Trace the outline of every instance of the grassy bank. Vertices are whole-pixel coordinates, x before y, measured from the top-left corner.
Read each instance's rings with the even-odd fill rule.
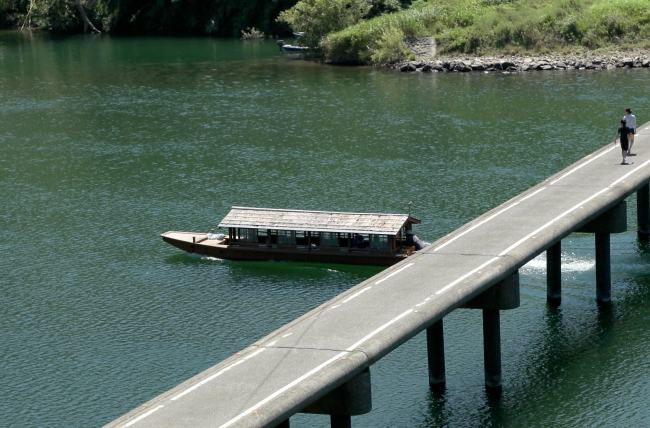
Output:
[[[328,35],[320,43],[330,61],[336,62],[384,64],[407,58],[411,54],[402,40],[409,38],[434,36],[441,54],[462,53],[481,55],[499,53],[545,53],[616,48],[641,48],[646,49],[650,47],[650,0],[430,0],[416,2],[408,9],[367,20]]]

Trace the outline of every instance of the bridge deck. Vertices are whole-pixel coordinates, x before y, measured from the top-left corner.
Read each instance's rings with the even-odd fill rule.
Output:
[[[283,327],[226,360],[203,372],[107,425],[111,427],[132,426],[136,427],[273,426],[345,382],[453,310],[514,272],[527,262],[576,229],[617,204],[650,181],[650,125],[639,127],[634,150],[639,155],[627,158],[634,164],[620,165],[621,148],[610,144],[534,187],[442,238],[426,249],[354,287]]]

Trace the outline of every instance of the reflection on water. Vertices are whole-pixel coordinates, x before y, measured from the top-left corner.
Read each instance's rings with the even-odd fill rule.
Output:
[[[414,215],[424,220],[415,232],[430,243],[608,142],[625,105],[635,106],[640,122],[647,122],[649,70],[512,74],[402,74],[375,68],[330,67],[311,62],[287,60],[273,42],[245,43],[236,40],[84,37],[50,38],[46,34],[7,32],[0,34],[0,185],[3,195],[0,211],[0,366],[2,371],[0,419],[8,426],[98,426],[109,421],[242,348],[381,270],[373,267],[267,262],[233,262],[185,254],[161,241],[158,234],[168,230],[208,231],[234,206],[405,213],[411,200]],[[481,312],[458,309],[445,319],[448,385],[441,395],[428,390],[424,334],[419,335],[372,367],[373,412],[354,418],[354,426],[500,426],[583,425],[640,426],[650,417],[649,350],[650,248],[637,242],[633,228],[636,199],[629,199],[630,232],[612,237],[613,305],[606,311],[595,305],[594,237],[576,233],[563,241],[563,303],[557,310],[546,307],[545,262],[543,254],[521,268],[522,307],[502,314],[503,391],[500,396],[487,395],[483,386]],[[295,415],[291,426],[328,426],[327,417]]]

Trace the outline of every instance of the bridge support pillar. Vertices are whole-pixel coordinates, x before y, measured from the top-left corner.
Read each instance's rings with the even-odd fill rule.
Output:
[[[596,233],[595,236],[596,258],[596,287],[597,301],[603,303],[607,303],[611,301],[611,269],[610,246],[610,233]]]
[[[596,261],[596,289],[597,301],[600,303],[609,303],[611,300],[611,284],[610,233],[621,233],[627,231],[627,209],[626,202],[624,201],[619,204],[582,227],[577,230],[577,232],[595,233]]]
[[[487,309],[483,309],[483,316],[484,353],[484,361],[485,383],[486,388],[501,388],[501,360],[500,337],[500,314],[499,310]]]
[[[491,389],[501,388],[501,358],[500,335],[500,310],[505,310],[514,309],[520,306],[519,274],[516,272],[460,307],[462,308],[479,309],[483,310],[484,361],[485,375],[485,384],[486,388]]]
[[[445,370],[444,343],[443,323],[442,318],[427,329],[427,347],[428,355],[429,383],[430,387],[435,390],[440,390],[444,389],[446,383]]]
[[[637,210],[638,232],[638,237],[641,242],[648,242],[650,239],[650,184],[646,184],[637,191]]]
[[[561,304],[561,282],[562,278],[561,271],[561,241],[559,241],[555,244],[547,249],[547,301],[549,305],[557,307]]]
[[[320,414],[330,414],[331,428],[351,428],[351,416],[360,415],[370,412],[372,408],[370,374],[369,368],[367,368],[354,378],[303,409],[301,413]]]
[[[331,427],[332,428],[351,428],[352,424],[351,423],[351,416],[334,415],[330,415]]]

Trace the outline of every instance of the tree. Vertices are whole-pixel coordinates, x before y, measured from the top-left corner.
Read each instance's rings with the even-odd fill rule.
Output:
[[[239,37],[243,29],[254,27],[267,34],[280,34],[288,31],[287,24],[276,22],[279,13],[294,6],[298,0],[0,0],[0,28],[34,28],[59,32],[102,31],[126,34],[144,34],[148,33],[169,34],[208,34],[216,36]]]
[[[277,20],[289,24],[293,30],[306,33],[301,40],[309,46],[317,46],[321,39],[329,33],[341,30],[360,21],[371,11],[373,4],[370,0],[300,0],[293,8],[281,12]]]
[[[84,33],[88,32],[89,27],[93,31],[98,32],[96,33],[101,33],[92,23],[89,19],[86,13],[85,9],[92,9],[97,5],[97,0],[90,0],[82,4],[80,0],[75,0],[76,6],[79,12],[84,24]]]

